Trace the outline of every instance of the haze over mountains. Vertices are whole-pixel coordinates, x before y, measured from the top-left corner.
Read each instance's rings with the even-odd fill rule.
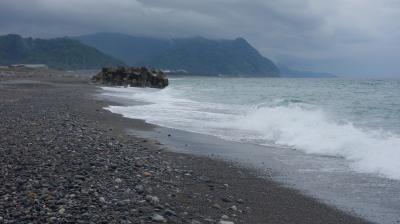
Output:
[[[275,76],[279,76],[279,70],[275,64],[270,60],[264,57],[245,40],[241,37],[234,40],[212,40],[200,37],[173,39],[161,39],[142,37],[135,37],[123,34],[107,33],[99,33],[95,34],[77,37],[81,42],[98,49],[103,52],[113,56],[122,60],[126,63],[133,66],[140,66],[144,65],[156,68],[172,70],[184,70],[191,74],[204,75],[216,75],[220,74],[229,75]]]
[[[297,78],[335,78],[338,77],[334,74],[321,72],[305,71],[295,70],[290,68],[285,65],[281,64],[279,64],[277,65],[280,71],[280,77]]]

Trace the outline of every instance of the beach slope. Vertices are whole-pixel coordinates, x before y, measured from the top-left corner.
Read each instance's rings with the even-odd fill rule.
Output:
[[[368,223],[363,220],[330,207],[295,191],[281,186],[269,180],[259,178],[250,170],[234,166],[225,162],[208,158],[170,152],[162,145],[151,139],[145,139],[126,134],[126,129],[151,129],[152,127],[143,122],[124,118],[102,109],[110,103],[93,97],[100,89],[88,83],[88,77],[68,75],[25,77],[23,75],[18,78],[12,76],[0,77],[0,183],[0,223],[193,223],[245,223],[249,224],[280,223]]]

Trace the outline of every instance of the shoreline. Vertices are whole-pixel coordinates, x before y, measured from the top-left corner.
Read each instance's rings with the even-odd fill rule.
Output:
[[[63,223],[67,222],[86,223],[94,222],[121,223],[216,223],[223,221],[239,223],[368,223],[368,222],[345,213],[270,180],[260,178],[252,171],[220,160],[168,151],[165,147],[153,139],[140,138],[125,134],[127,129],[146,130],[154,128],[143,121],[129,119],[102,109],[111,102],[92,98],[98,88],[88,84],[85,78],[66,77],[62,78],[41,79],[39,83],[0,84],[1,118],[2,143],[0,152],[3,166],[1,181],[6,184],[1,188],[0,210],[7,212],[0,217],[5,224],[14,221],[38,223],[44,222]]]
[[[144,131],[132,130],[133,134],[146,138],[155,139],[165,145],[171,150],[177,152],[220,159],[229,163],[232,162],[242,167],[248,168],[256,172],[259,177],[268,179],[290,188],[298,190],[302,194],[314,198],[323,203],[349,213],[377,223],[388,224],[397,223],[400,219],[399,210],[400,203],[395,196],[400,190],[400,181],[371,173],[359,172],[352,167],[352,163],[344,158],[317,154],[311,154],[290,148],[275,146],[267,146],[254,143],[234,141],[213,135],[160,126],[156,126],[153,131]],[[136,115],[132,112],[137,110],[141,111],[140,106],[146,102],[128,100],[128,94],[141,93],[141,90],[130,91],[123,88],[102,88],[101,95],[108,97],[112,101],[122,103],[118,106],[133,106],[137,108],[118,108],[109,110],[135,120]],[[157,121],[162,124],[162,120],[156,117]],[[156,107],[150,107],[157,111]]]

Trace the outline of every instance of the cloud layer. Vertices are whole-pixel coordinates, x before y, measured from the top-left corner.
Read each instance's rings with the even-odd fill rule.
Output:
[[[276,61],[298,69],[332,72],[350,76],[389,76],[400,77],[400,67],[397,62],[400,55],[400,2],[396,0],[336,0],[332,1],[310,0],[192,0],[28,0],[1,0],[0,5],[0,34],[17,33],[27,36],[42,37],[70,36],[98,32],[113,32],[169,38],[173,37],[202,36],[213,38],[229,38],[244,37],[264,55]]]

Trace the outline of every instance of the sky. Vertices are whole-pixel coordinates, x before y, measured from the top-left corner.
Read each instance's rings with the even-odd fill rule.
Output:
[[[134,35],[169,38],[200,36],[215,39],[231,39],[243,37],[264,55],[277,63],[284,64],[295,69],[335,73],[340,76],[359,77],[400,77],[400,0],[256,0],[0,0],[0,35],[12,33],[33,37],[48,38],[64,36],[74,36],[99,32],[114,32]]]

